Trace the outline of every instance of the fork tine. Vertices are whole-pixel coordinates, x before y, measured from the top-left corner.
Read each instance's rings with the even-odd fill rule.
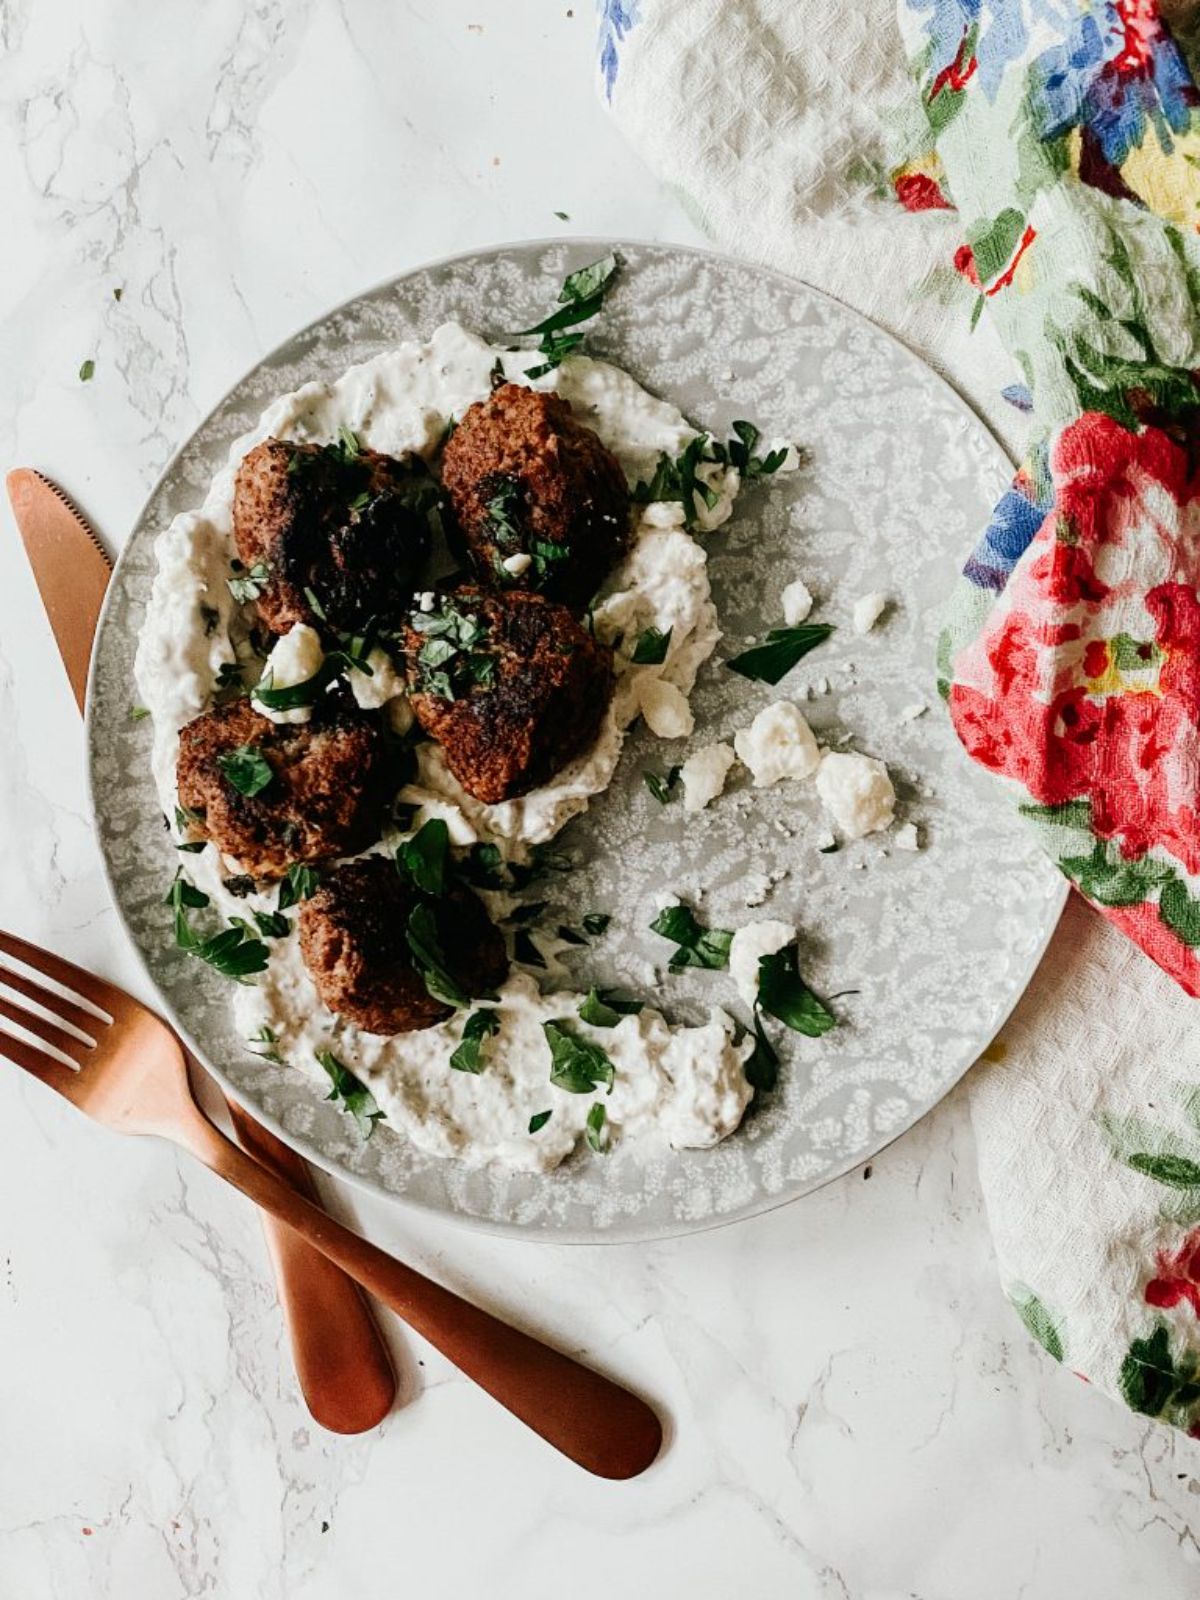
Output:
[[[46,1054],[40,1049],[17,1038],[0,1028],[0,1054],[28,1072],[44,1084],[70,1099],[74,1099],[73,1090],[78,1074]]]
[[[0,985],[25,996],[92,1037],[96,1038],[97,1030],[107,1026],[99,1017],[68,1000],[58,993],[39,985],[27,976],[12,969],[0,962]]]
[[[94,1043],[86,1043],[56,1024],[54,1020],[43,1017],[10,1000],[0,992],[0,1015],[47,1042],[81,1065],[94,1049]]]
[[[78,994],[111,1016],[107,1002],[113,993],[112,986],[83,969],[26,940],[0,929],[0,952],[16,958]]]

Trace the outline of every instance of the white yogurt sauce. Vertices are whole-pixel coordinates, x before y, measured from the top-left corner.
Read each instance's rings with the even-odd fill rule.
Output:
[[[575,1147],[592,1103],[602,1098],[612,1142],[655,1137],[676,1147],[712,1145],[735,1129],[752,1094],[741,1069],[753,1041],[735,1042],[733,1022],[717,1009],[702,1027],[674,1028],[650,1008],[608,1030],[589,1028],[575,1016],[580,995],[541,995],[531,977],[514,974],[500,991],[500,1033],[485,1044],[483,1073],[465,1074],[447,1066],[465,1014],[437,1027],[388,1038],[362,1033],[325,1011],[305,970],[294,933],[270,944],[271,964],[255,985],[237,990],[234,1008],[244,1035],[270,1027],[285,1061],[318,1074],[313,1051],[328,1046],[371,1086],[391,1125],[429,1153],[524,1170],[550,1171]],[[515,382],[539,359],[534,353],[500,351],[455,324],[445,324],[424,344],[403,344],[351,369],[333,384],[311,383],[273,403],[247,435],[235,442],[200,511],[179,516],[158,538],[158,570],[136,660],[139,698],[153,716],[155,779],[168,816],[176,804],[175,769],[179,728],[208,707],[221,665],[246,657],[246,613],[229,595],[234,478],[243,456],[266,436],[325,443],[350,427],[366,446],[396,456],[433,456],[451,419],[489,393],[494,362]],[[483,806],[460,789],[432,742],[417,746],[418,774],[403,796],[419,804],[418,824],[431,814],[445,817],[455,845],[490,839],[514,857],[551,838],[613,778],[626,730],[657,682],[665,686],[656,699],[683,700],[720,636],[702,548],[683,525],[682,506],[664,502],[642,506],[628,554],[607,582],[595,614],[596,633],[615,645],[617,691],[595,743],[539,790],[501,806]],[[652,475],[660,452],[677,456],[697,433],[678,411],[610,364],[577,355],[532,386],[559,392],[614,453],[632,483]],[[562,1019],[606,1050],[617,1070],[613,1095],[571,1095],[551,1085],[542,1021]],[[235,869],[211,846],[187,859],[187,871],[226,917],[273,906],[275,894],[233,899],[221,881]],[[395,726],[408,714],[400,681],[381,651],[370,676],[353,672],[350,685],[361,706],[383,706]],[[698,527],[709,532],[729,519],[739,486],[738,471],[711,463],[700,471],[717,496],[712,507],[697,505]],[[293,657],[321,665],[304,634],[279,641],[271,655],[276,684],[293,680]],[[637,637],[650,626],[671,637],[663,663],[633,665]],[[529,1116],[550,1108],[554,1115],[536,1135],[528,1134]]]

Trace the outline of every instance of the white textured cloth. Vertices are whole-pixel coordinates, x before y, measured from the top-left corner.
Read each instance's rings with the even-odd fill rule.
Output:
[[[973,332],[961,310],[977,293],[954,268],[960,230],[953,211],[907,212],[897,204],[895,180],[928,139],[896,25],[895,0],[865,0],[840,8],[799,0],[600,0],[601,88],[620,126],[653,169],[673,186],[718,246],[793,274],[847,302],[900,337],[953,382],[1017,455],[1024,444],[1024,418],[1000,393],[1021,380],[985,315]],[[1182,1086],[1200,1080],[1195,1004],[1126,938],[1075,897],[1015,1018],[969,1078],[981,1173],[1004,1288],[1031,1331],[1053,1355],[1140,1411],[1192,1427],[1198,1395],[1190,1357],[1200,1300],[1200,1244],[1169,1249],[1200,1217],[1200,1102]]]

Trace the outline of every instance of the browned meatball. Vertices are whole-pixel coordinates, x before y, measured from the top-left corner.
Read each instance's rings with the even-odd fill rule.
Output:
[[[583,628],[565,607],[536,594],[513,591],[498,594],[467,588],[441,598],[434,611],[413,613],[407,635],[409,693],[416,720],[442,746],[448,767],[465,790],[484,803],[493,804],[522,795],[548,779],[595,739],[613,690],[612,651]]]
[[[628,490],[622,468],[596,434],[576,420],[567,401],[517,384],[505,384],[468,409],[445,447],[441,472],[451,509],[482,582],[539,591],[581,610],[586,605],[627,546],[630,523]],[[503,564],[508,558],[528,556],[530,562],[514,575]]]
[[[387,784],[383,739],[376,721],[344,705],[321,706],[306,724],[276,725],[243,700],[205,712],[181,729],[177,771],[179,800],[192,816],[191,836],[210,839],[252,878],[280,877],[291,864],[347,854],[363,849],[379,837]],[[270,767],[270,778],[256,793],[243,793],[229,774],[252,788],[263,775],[260,759]]]
[[[452,1008],[429,993],[408,941],[409,920],[419,906],[430,919],[444,970],[466,996],[489,994],[504,980],[508,964],[502,935],[490,922],[480,901],[468,890],[458,885],[436,900],[421,898],[404,880],[390,858],[373,856],[343,865],[323,877],[317,891],[302,904],[299,923],[301,953],[322,1001],[330,1010],[368,1032],[388,1035],[427,1027],[451,1015]],[[416,942],[424,950],[428,927]]]
[[[440,494],[421,463],[412,468],[393,458],[348,444],[321,446],[268,438],[248,452],[236,474],[233,514],[235,544],[254,590],[259,614],[269,630],[282,634],[301,621],[326,632],[359,633],[369,619],[397,622],[411,599],[413,581],[429,553],[430,531],[427,512]]]

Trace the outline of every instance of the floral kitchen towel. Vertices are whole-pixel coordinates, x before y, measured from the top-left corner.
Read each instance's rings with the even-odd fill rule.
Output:
[[[1034,985],[971,1085],[982,1178],[1007,1293],[1045,1349],[1140,1411],[1197,1431],[1200,1421],[1200,1065],[1192,995],[1200,988],[1200,100],[1185,52],[1154,0],[898,0],[871,0],[831,13],[811,0],[602,0],[602,90],[627,132],[719,243],[792,271],[872,314],[941,366],[1024,456],[1024,465],[981,536],[958,585],[937,668],[949,712],[968,751],[1003,778],[1060,866],[1103,917],[1074,900]]]

